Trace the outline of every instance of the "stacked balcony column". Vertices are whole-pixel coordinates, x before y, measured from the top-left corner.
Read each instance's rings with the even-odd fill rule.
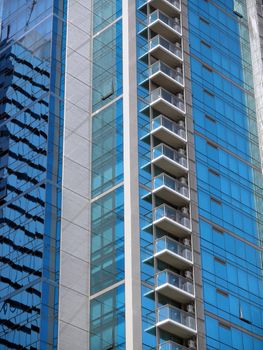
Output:
[[[140,58],[149,65],[141,84],[149,90],[148,104],[143,109],[150,115],[149,140],[151,147],[151,162],[150,167],[152,179],[152,190],[150,194],[153,213],[152,231],[154,240],[154,255],[149,260],[154,264],[155,276],[154,295],[156,308],[155,313],[156,324],[152,327],[151,331],[155,331],[157,340],[156,349],[196,349],[196,343],[195,287],[193,270],[192,233],[192,223],[190,205],[189,166],[188,162],[184,67],[181,4],[181,0],[149,0],[141,5],[141,10],[147,13],[147,20],[141,34],[147,36],[148,48]]]

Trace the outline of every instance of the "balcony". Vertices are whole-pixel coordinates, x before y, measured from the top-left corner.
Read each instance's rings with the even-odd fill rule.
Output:
[[[148,15],[147,21],[148,27],[148,28],[152,30],[156,33],[173,42],[181,38],[182,33],[182,29],[179,17],[172,18],[166,15],[162,12],[158,10],[157,10]]]
[[[159,9],[168,15],[172,17],[180,13],[181,9],[181,1],[179,0],[141,0],[139,5],[139,9],[145,11],[147,3],[148,4],[150,4],[153,8],[158,9]]]
[[[149,106],[153,108],[160,113],[165,115],[176,121],[180,119],[184,116],[185,116],[185,106],[184,101],[183,94],[179,93],[175,95],[166,90],[162,88],[157,88],[150,93],[150,104]]]
[[[157,35],[149,41],[149,53],[157,59],[158,59],[166,63],[171,67],[179,66],[177,65],[183,62],[183,57],[181,45],[179,42],[175,43],[172,43],[168,40],[159,35]]]
[[[140,128],[140,139],[146,142],[150,143],[150,135],[152,135],[164,143],[165,143],[172,147],[177,148],[181,147],[185,145],[187,141],[186,134],[185,122],[182,120],[175,122],[168,118],[160,114],[152,120],[152,122],[150,125],[148,122]]]
[[[142,197],[143,199],[151,201],[152,195],[156,195],[159,198],[163,199],[164,201],[176,206],[182,206],[188,204],[190,200],[189,195],[189,190],[186,178],[182,177],[178,179],[175,179],[165,173],[161,173],[161,174],[153,178],[153,187],[152,191],[146,190],[145,188],[145,193]]]
[[[183,346],[172,341],[167,341],[167,342],[160,344],[158,350],[188,350],[190,349]]]
[[[154,219],[153,223],[156,227],[173,235],[178,238],[184,238],[190,235],[191,233],[190,217],[187,210],[185,207],[180,210],[171,207],[166,204],[162,204],[162,205],[154,209],[153,215]]]
[[[150,66],[143,74],[143,80],[141,84],[147,88],[149,79],[155,84],[169,91],[176,92],[181,92],[184,88],[184,81],[182,69],[180,66],[175,69],[171,68],[161,61],[157,61]],[[184,111],[184,104],[183,109]]]
[[[154,246],[154,257],[172,266],[175,266],[180,269],[187,269],[193,265],[192,258],[192,254],[191,247],[180,243],[167,236],[163,236],[155,241]]]
[[[152,122],[151,134],[157,138],[161,141],[164,142],[172,147],[177,148],[183,146],[184,146],[187,141],[186,136],[185,123],[181,120],[177,122],[175,122],[166,117],[162,115],[159,115],[159,116],[153,119]]]
[[[189,191],[187,183],[185,178],[183,177],[178,180],[164,173],[154,177],[153,184],[153,194],[166,201],[174,205],[183,206],[189,202]]]
[[[187,174],[188,170],[188,162],[186,156],[186,151],[183,149],[176,150],[164,144],[160,144],[152,149],[152,163],[160,168],[165,171],[176,177],[179,177]]]
[[[188,339],[197,334],[196,327],[196,323],[194,315],[191,313],[186,312],[173,306],[169,305],[161,306],[157,311],[157,327],[165,331],[176,335],[182,338]]]
[[[174,68],[175,67],[182,64],[183,60],[183,57],[181,45],[179,42],[173,43],[159,35],[156,35],[155,37],[150,40],[148,44],[145,45],[144,49],[142,49],[142,55],[140,59],[146,62],[148,62],[148,53],[149,53],[158,60],[162,61],[169,65],[169,66]]]
[[[155,291],[167,297],[168,298],[172,299],[181,303],[187,303],[191,302],[194,298],[194,287],[192,281],[180,275],[168,270],[165,270],[160,272],[155,275]]]

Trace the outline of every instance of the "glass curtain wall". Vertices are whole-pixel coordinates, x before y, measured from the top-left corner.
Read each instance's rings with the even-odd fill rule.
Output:
[[[262,214],[258,206],[262,199],[262,179],[260,170],[252,78],[245,1],[224,1],[210,2],[189,0],[188,5],[193,103],[193,116],[195,124],[195,145],[200,226],[203,284],[207,349],[243,349],[260,350],[263,346],[262,278],[260,248],[260,235],[262,235]]]
[[[92,66],[92,133],[91,186],[92,190],[91,211],[90,294],[91,298],[90,305],[90,350],[105,349],[125,350],[125,313],[124,290],[124,204],[123,181],[123,113],[122,90],[122,21],[121,0],[94,0],[93,5],[93,43]],[[115,283],[120,283],[120,287],[115,287]],[[99,292],[99,296],[94,295]]]
[[[4,0],[0,2],[1,18],[0,59],[0,190],[0,268],[1,272],[0,293],[0,310],[1,316],[0,349],[55,349],[57,340],[57,311],[59,248],[59,232],[61,171],[63,110],[64,87],[63,82],[64,67],[65,27],[63,20],[66,12],[64,2],[49,1]]]
[[[141,59],[142,56],[147,53],[148,45],[148,39],[146,31],[147,15],[147,9],[141,7],[147,3],[144,1],[136,0],[137,17],[136,28],[137,34],[136,38],[137,48],[137,79],[138,85],[137,92],[138,100],[137,104],[138,120],[138,131],[139,185],[140,234],[141,268],[141,302],[142,308],[141,312],[142,316],[142,349],[152,349],[156,347],[156,336],[154,332],[148,331],[155,323],[154,310],[155,310],[154,287],[154,265],[153,267],[154,242],[152,230],[152,205],[149,194],[152,192],[151,157],[151,146],[149,134],[151,129],[150,112],[148,107],[149,97],[149,87],[141,83],[148,78],[148,62]]]

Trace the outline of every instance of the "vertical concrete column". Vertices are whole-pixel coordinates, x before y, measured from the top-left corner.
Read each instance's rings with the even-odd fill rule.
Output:
[[[196,297],[195,304],[197,324],[197,349],[202,350],[206,348],[205,341],[205,323],[203,301],[202,278],[201,264],[200,245],[199,223],[198,210],[198,201],[196,177],[195,147],[194,142],[194,134],[193,115],[192,100],[191,71],[190,69],[191,65],[190,58],[188,24],[188,0],[182,0],[183,37],[184,55],[185,90],[186,106],[186,110],[187,114],[186,118],[187,126],[187,131],[189,167],[189,179],[191,204],[192,230],[192,241],[194,265],[193,270],[194,274],[195,294]]]
[[[247,10],[249,30],[249,34],[250,40],[252,65],[254,86],[255,99],[256,103],[256,111],[258,127],[258,133],[260,146],[261,164],[263,168],[263,8],[261,0],[247,0]]]
[[[139,197],[138,174],[138,148],[137,115],[137,90],[136,67],[136,0],[122,0],[123,18],[123,117],[124,167],[124,181],[125,243],[125,318],[126,340],[126,350],[138,350],[142,349],[141,312],[141,296],[140,273],[140,238],[139,215]]]
[[[90,231],[90,135],[91,109],[91,59],[92,55],[91,44],[91,34],[92,16],[90,0],[68,0],[66,58],[65,93],[64,128],[63,155],[62,211],[61,233],[60,268],[59,301],[58,350],[88,350],[89,346],[89,253]]]

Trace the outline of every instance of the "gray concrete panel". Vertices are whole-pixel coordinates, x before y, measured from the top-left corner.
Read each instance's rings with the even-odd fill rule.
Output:
[[[58,350],[88,350],[89,346],[89,257],[90,225],[90,131],[91,109],[91,91],[90,87],[91,79],[91,26],[92,22],[91,1],[68,0],[66,58],[64,127],[63,160],[62,209],[60,267],[59,302]]]

